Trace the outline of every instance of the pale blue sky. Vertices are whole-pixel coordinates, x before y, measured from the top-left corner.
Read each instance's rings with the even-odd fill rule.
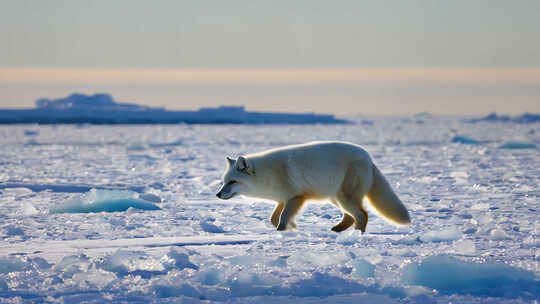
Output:
[[[95,0],[91,1],[53,0],[42,1],[2,0],[0,6],[0,66],[89,67],[315,67],[485,66],[540,67],[540,0],[470,0],[328,1],[307,0],[301,1],[185,1]]]
[[[540,112],[540,0],[476,0],[325,1],[313,0],[291,1],[226,1],[54,0],[41,1],[0,0],[0,107],[31,107],[35,99],[42,97],[56,98],[77,91],[86,93],[107,92],[122,100],[177,109],[226,104],[245,104],[249,109],[327,112],[342,114],[408,114],[425,111],[443,114],[481,114],[492,111],[504,113]],[[262,69],[272,75],[292,76],[282,70],[294,68],[313,70],[313,75],[301,74],[315,80],[325,75],[325,69],[390,68],[372,81],[369,72],[359,71],[367,77],[314,82],[264,83],[267,77],[259,72],[254,86],[247,71],[242,81],[231,83],[227,74],[211,81],[164,81],[167,70],[188,68],[211,70],[224,69],[237,76],[239,69]],[[452,72],[435,71],[432,78],[393,81],[396,68],[414,68],[429,69],[435,67],[451,69],[493,68],[493,78],[489,70],[478,73],[481,77],[449,78]],[[105,79],[86,78],[84,68],[107,68],[117,79],[108,83]],[[74,79],[55,78],[56,69],[73,68]],[[154,80],[146,82],[141,68],[157,68]],[[514,69],[507,78],[505,69],[515,67],[533,71],[522,79]],[[12,68],[44,69],[37,73],[33,70],[14,73]],[[124,68],[135,69],[132,76]]]

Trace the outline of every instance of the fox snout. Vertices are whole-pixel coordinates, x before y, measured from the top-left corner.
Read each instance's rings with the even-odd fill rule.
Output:
[[[226,200],[229,199],[234,196],[234,194],[228,193],[223,193],[222,189],[221,191],[219,191],[216,195],[218,198]]]
[[[226,200],[231,198],[237,194],[230,191],[230,188],[228,192],[227,189],[222,188],[216,195],[218,198]]]

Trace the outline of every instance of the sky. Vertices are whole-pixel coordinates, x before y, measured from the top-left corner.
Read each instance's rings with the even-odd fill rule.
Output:
[[[117,100],[176,109],[188,109],[225,104],[241,104],[252,110],[333,113],[340,115],[405,115],[426,111],[438,114],[480,115],[495,111],[510,114],[540,111],[540,0],[405,1],[325,1],[309,0],[287,1],[139,1],[135,0],[49,1],[0,0],[0,108],[28,108],[40,97],[57,98],[76,92],[89,93],[110,92]]]

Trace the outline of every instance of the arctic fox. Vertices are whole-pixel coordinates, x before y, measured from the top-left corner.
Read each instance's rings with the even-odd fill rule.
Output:
[[[295,227],[294,218],[306,200],[329,200],[343,211],[342,221],[331,229],[339,233],[354,224],[354,228],[365,232],[369,214],[363,208],[362,201],[365,195],[378,213],[391,222],[402,225],[410,224],[410,218],[407,210],[382,174],[372,161],[368,153],[358,145],[344,142],[312,142],[304,144],[288,146],[239,157],[235,160],[227,157],[228,165],[223,178],[223,186],[216,195],[222,199],[229,199],[237,195],[266,199],[278,202],[270,220],[277,230],[284,230]]]

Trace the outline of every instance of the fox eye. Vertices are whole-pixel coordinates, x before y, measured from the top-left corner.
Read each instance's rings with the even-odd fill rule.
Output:
[[[237,181],[232,180],[228,182],[227,185],[232,185],[238,182],[235,182]]]

